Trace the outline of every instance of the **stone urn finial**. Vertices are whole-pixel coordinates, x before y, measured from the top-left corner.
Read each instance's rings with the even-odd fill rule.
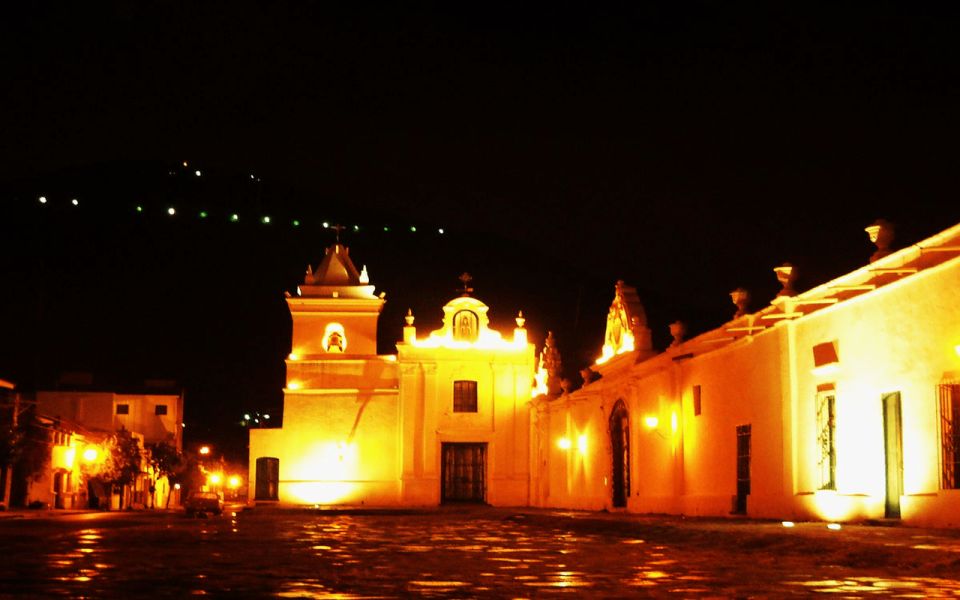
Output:
[[[678,320],[670,324],[669,327],[670,333],[673,338],[671,345],[672,348],[678,346],[682,343],[687,330],[686,325],[684,322]]]
[[[871,242],[875,244],[877,248],[870,258],[871,263],[891,253],[890,247],[894,238],[894,225],[884,219],[877,219],[873,224],[865,228]]]
[[[525,323],[525,318],[523,314],[521,309],[518,313],[518,315],[515,320],[518,328],[523,328]]]
[[[744,316],[747,312],[747,307],[750,299],[750,295],[748,291],[741,287],[739,287],[729,293],[733,304],[738,308],[733,318],[738,318]]]
[[[404,318],[405,322],[407,326],[413,326],[415,318],[413,314],[412,313],[412,309],[408,308],[407,314]]]
[[[782,288],[776,297],[786,297],[796,295],[793,285],[796,279],[796,271],[792,264],[789,263],[785,263],[780,266],[773,269]]]

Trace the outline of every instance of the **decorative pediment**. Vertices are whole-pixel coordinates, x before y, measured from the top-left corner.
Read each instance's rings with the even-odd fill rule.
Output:
[[[645,311],[640,301],[635,288],[627,285],[621,280],[616,283],[615,290],[615,295],[608,312],[602,355],[596,362],[602,363],[617,355],[637,350],[646,354],[652,350],[651,332],[648,327]]]

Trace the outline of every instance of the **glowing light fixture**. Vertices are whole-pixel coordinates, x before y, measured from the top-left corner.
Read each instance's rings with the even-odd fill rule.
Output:
[[[390,230],[390,228],[386,226],[384,226],[383,229],[384,232],[389,232]]]
[[[676,412],[672,412],[674,413],[671,413],[671,429],[673,433],[676,433],[678,429],[678,416]]]
[[[245,413],[244,416],[244,420],[250,421],[251,417],[249,413]]]
[[[233,222],[238,222],[239,218],[239,215],[235,213],[234,213],[230,215],[230,221]]]
[[[204,456],[209,455],[211,451],[210,447],[205,445],[206,446],[201,446],[199,449],[199,454],[204,455]]]
[[[795,523],[791,521],[782,521],[781,523],[783,527],[788,528],[793,528],[795,525]]]
[[[212,485],[219,485],[222,481],[222,477],[220,473],[211,473],[208,478],[209,483]]]
[[[261,220],[263,224],[270,224],[271,220],[272,219],[268,216],[264,216]]]
[[[585,434],[581,434],[578,438],[577,443],[577,447],[580,454],[585,454],[587,451],[587,437]]]
[[[300,221],[295,219],[292,221],[292,225],[295,227],[299,227],[300,223]]]
[[[202,173],[201,172],[200,170],[196,170],[195,173],[196,176],[199,177],[200,177]]]
[[[142,213],[143,211],[143,207],[139,205],[135,207],[135,209],[137,213]]]
[[[292,381],[288,383],[287,388],[293,390],[297,390],[301,389],[302,385],[300,382],[296,381]]]
[[[206,218],[208,217],[208,213],[205,211],[200,211],[199,216],[201,218]]]
[[[647,428],[652,429],[657,427],[659,423],[659,420],[657,416],[649,415],[644,418],[644,423]]]
[[[75,198],[71,200],[71,204],[74,206],[78,206],[79,203],[77,199]]]
[[[174,207],[169,207],[167,210],[168,215],[172,216],[176,214],[176,211]]]
[[[288,359],[291,360],[298,360],[299,358],[299,356],[295,353],[291,353],[288,355]]]
[[[329,228],[329,222],[325,221],[322,224],[323,228]]]
[[[228,486],[232,489],[237,489],[240,485],[240,477],[235,475],[231,475],[228,480]]]
[[[557,444],[560,449],[565,450],[569,450],[572,446],[571,441],[568,437],[563,437],[558,440]]]
[[[87,462],[94,462],[98,456],[98,452],[96,448],[92,447],[87,447],[84,451],[82,455],[84,460]]]
[[[47,198],[44,196],[40,196],[38,199],[41,204],[46,204],[47,202]]]
[[[175,483],[173,487],[174,487],[175,490],[180,490],[181,488],[181,484],[179,483]]]
[[[841,525],[838,523],[830,523],[827,525],[827,529],[836,531],[842,529]]]
[[[443,228],[439,228],[438,231],[439,234],[443,234],[445,233]]]
[[[358,225],[354,225],[353,228],[354,231],[356,232],[360,230],[360,227]]]
[[[270,419],[270,415],[268,414],[264,414],[263,416],[264,420],[268,420]]]
[[[960,357],[960,344],[958,344],[954,349],[958,357]]]
[[[417,230],[415,226],[411,226],[410,229],[411,232],[416,232]]]

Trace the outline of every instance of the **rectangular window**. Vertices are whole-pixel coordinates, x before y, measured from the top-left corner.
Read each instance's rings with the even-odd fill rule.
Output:
[[[818,458],[819,478],[819,489],[830,490],[836,490],[836,417],[835,396],[833,392],[817,394],[817,403]]]
[[[960,382],[937,385],[940,414],[941,448],[942,464],[942,489],[960,489]]]
[[[159,405],[159,404],[155,406],[155,415],[167,415],[167,405]]]
[[[116,414],[121,415],[125,415],[129,414],[129,405],[127,404],[117,404],[116,407]]]
[[[477,381],[454,381],[454,404],[453,408],[454,412],[477,412]]]
[[[702,407],[701,400],[701,385],[693,385],[693,412],[695,416],[700,416]]]

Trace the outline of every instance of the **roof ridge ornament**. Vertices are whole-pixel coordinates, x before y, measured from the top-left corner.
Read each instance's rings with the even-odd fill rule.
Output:
[[[463,272],[458,278],[463,284],[462,290],[462,296],[469,296],[474,290],[474,288],[470,287],[469,284],[473,279],[471,275],[467,272]]]
[[[340,244],[340,233],[348,228],[338,223],[330,226],[330,230],[331,229],[335,231],[336,241],[337,244]]]

